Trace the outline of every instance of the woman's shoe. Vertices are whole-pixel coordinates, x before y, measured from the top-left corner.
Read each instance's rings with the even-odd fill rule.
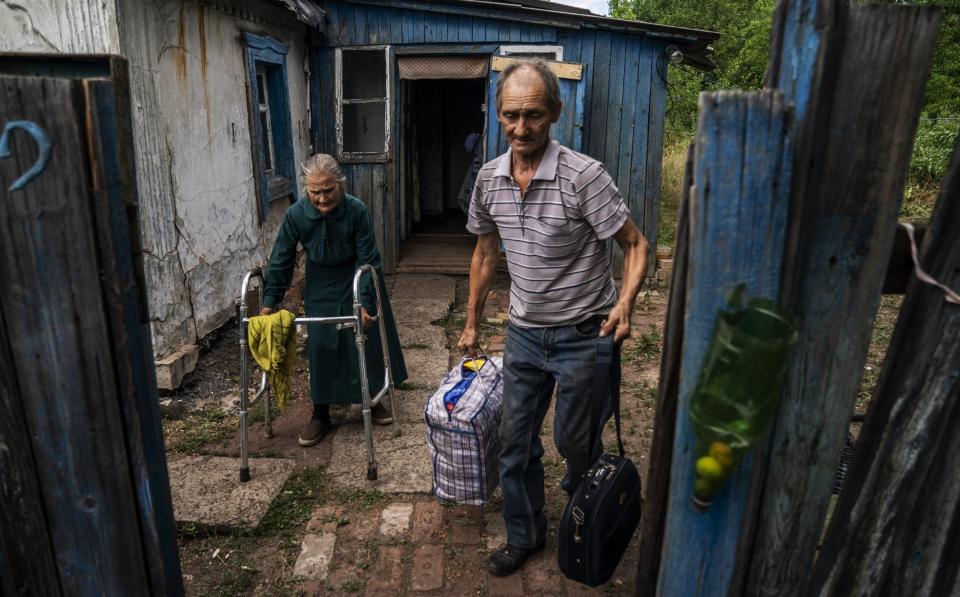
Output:
[[[305,447],[312,446],[320,442],[324,434],[333,426],[329,419],[311,418],[310,422],[300,435],[298,439],[298,445]]]
[[[372,419],[375,424],[382,425],[388,425],[393,422],[393,418],[390,412],[382,402],[380,402],[372,408]]]

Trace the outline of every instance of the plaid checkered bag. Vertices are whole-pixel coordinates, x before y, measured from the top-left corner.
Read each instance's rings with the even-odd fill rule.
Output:
[[[499,426],[502,408],[502,358],[490,356],[472,379],[465,382],[465,375],[470,371],[463,366],[469,359],[465,358],[446,375],[440,386],[427,401],[424,411],[427,428],[428,447],[433,466],[434,493],[439,498],[464,504],[483,505],[498,485]],[[466,386],[458,400],[449,409],[444,397],[462,382]]]

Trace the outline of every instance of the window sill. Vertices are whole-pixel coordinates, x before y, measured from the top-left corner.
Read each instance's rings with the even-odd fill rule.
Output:
[[[353,164],[360,163],[388,163],[392,161],[390,155],[378,154],[348,153],[341,153],[338,161],[341,163]]]
[[[267,189],[268,201],[271,202],[293,195],[296,191],[295,186],[291,178],[280,176],[271,176],[268,180]]]

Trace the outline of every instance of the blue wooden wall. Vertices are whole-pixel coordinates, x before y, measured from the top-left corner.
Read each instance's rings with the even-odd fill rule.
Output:
[[[634,221],[651,243],[651,255],[655,254],[667,71],[663,50],[667,42],[640,34],[628,34],[548,20],[519,19],[515,12],[460,7],[401,0],[352,2],[340,0],[322,2],[328,14],[326,30],[313,36],[311,52],[311,96],[314,151],[335,154],[335,92],[333,48],[372,45],[406,46],[448,44],[454,53],[469,50],[466,46],[529,43],[560,45],[564,47],[564,61],[584,63],[584,152],[604,163],[628,203]],[[392,141],[392,163],[344,164],[350,191],[364,200],[373,210],[388,273],[395,267],[398,237],[399,137],[399,87],[395,84]]]

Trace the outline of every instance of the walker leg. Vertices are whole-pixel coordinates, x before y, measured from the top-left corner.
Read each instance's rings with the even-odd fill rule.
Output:
[[[250,473],[248,461],[248,424],[247,417],[248,387],[247,338],[247,326],[241,322],[241,340],[240,338],[241,359],[241,386],[239,412],[240,424],[240,482],[246,482],[250,480]],[[245,308],[241,308],[241,321],[245,315]]]
[[[357,353],[359,362],[359,372],[361,387],[361,394],[362,414],[366,439],[367,455],[367,480],[377,480],[377,468],[375,460],[373,440],[373,428],[370,395],[365,356],[365,337],[359,315],[359,310],[357,306],[355,313],[357,317],[356,336]]]

